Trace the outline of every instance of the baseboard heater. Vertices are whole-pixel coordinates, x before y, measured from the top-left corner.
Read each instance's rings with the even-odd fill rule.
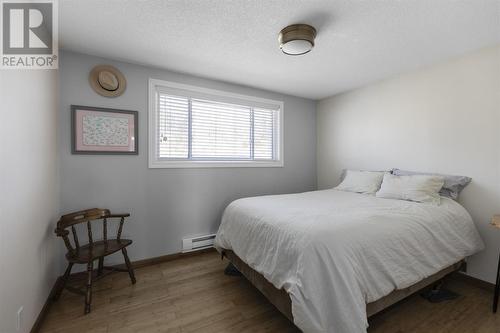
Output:
[[[195,251],[213,247],[214,245],[215,234],[209,234],[211,235],[207,235],[190,238],[186,238],[182,240],[182,251],[183,253]]]

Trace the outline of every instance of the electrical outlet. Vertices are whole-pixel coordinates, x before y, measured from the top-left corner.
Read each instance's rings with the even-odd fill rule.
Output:
[[[40,255],[40,266],[43,268],[47,267],[46,252],[46,246],[44,243],[41,247],[39,255]]]
[[[17,313],[16,330],[19,331],[20,331],[22,326],[23,310],[23,306],[22,306],[18,309]]]

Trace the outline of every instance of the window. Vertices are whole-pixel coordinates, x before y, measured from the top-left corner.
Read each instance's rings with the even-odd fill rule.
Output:
[[[150,79],[149,132],[149,168],[192,167],[276,167],[283,166],[282,151],[282,125],[283,102],[230,93],[176,83]]]

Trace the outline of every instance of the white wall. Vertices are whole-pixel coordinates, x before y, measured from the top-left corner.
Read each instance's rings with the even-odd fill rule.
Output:
[[[124,211],[133,214],[124,229],[125,235],[135,240],[129,251],[132,260],[147,258],[180,252],[182,237],[217,232],[223,208],[234,199],[247,196],[315,190],[316,186],[316,142],[315,101],[308,100],[181,74],[154,68],[124,63],[75,53],[63,52],[61,56],[60,152],[61,158],[61,207],[63,212],[93,207],[107,207],[114,211]],[[155,78],[244,94],[284,101],[284,168],[240,168],[148,169],[147,154],[147,91],[149,78]],[[70,104],[133,110],[139,111],[139,156],[93,155],[72,155],[70,151]],[[122,71],[127,80],[127,89],[123,95],[117,98],[107,98],[94,93],[88,82],[89,71],[97,64],[112,64]],[[116,256],[113,261],[123,260]]]
[[[337,184],[341,170],[345,168],[373,170],[387,170],[395,167],[409,170],[437,172],[470,176],[474,180],[463,192],[460,201],[470,212],[487,246],[486,250],[470,259],[468,271],[470,275],[492,282],[495,278],[497,258],[500,245],[500,230],[495,230],[487,224],[494,213],[500,213],[500,46],[481,50],[448,62],[390,79],[356,90],[328,98],[318,103],[317,118],[317,148],[318,188],[327,188]]]
[[[0,270],[1,274],[0,293],[0,333],[11,333],[16,331],[16,315],[19,307],[24,306],[22,326],[20,332],[29,332],[60,272],[60,251],[59,241],[53,233],[59,212],[58,156],[57,142],[58,75],[56,70],[2,70],[0,74],[0,148]]]

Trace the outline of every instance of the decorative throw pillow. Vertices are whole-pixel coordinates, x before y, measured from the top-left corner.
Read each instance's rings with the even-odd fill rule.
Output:
[[[377,197],[384,198],[398,199],[418,202],[431,203],[436,205],[440,205],[440,197],[439,192],[443,186],[444,182],[444,178],[439,176],[419,175],[398,176],[386,173],[384,176],[380,189],[376,194]]]
[[[347,170],[345,176],[343,180],[335,189],[337,190],[353,192],[369,194],[372,194],[378,191],[382,182],[384,176],[384,172],[361,171]]]
[[[444,184],[440,192],[440,196],[448,197],[457,200],[461,191],[470,183],[472,179],[470,177],[462,176],[431,173],[416,172],[397,169],[392,169],[392,174],[400,176],[407,175],[429,175],[440,176],[444,178]]]

